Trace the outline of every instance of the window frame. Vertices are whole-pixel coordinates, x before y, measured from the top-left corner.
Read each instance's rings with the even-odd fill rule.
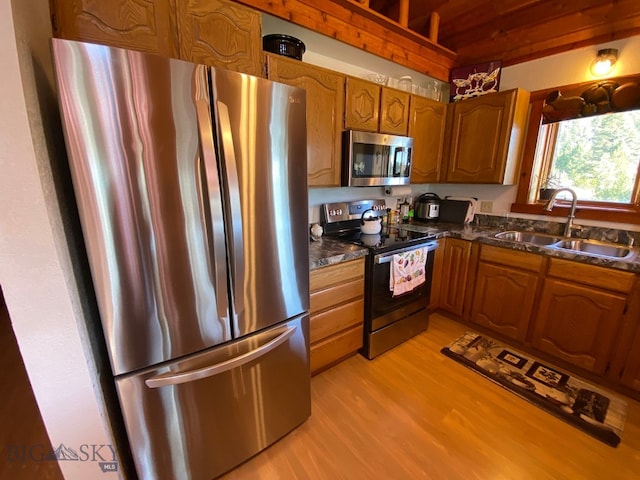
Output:
[[[545,202],[537,200],[540,183],[541,163],[546,159],[536,158],[536,151],[543,118],[542,114],[545,100],[550,93],[562,90],[563,95],[569,96],[576,92],[582,92],[587,87],[597,82],[592,81],[576,84],[536,91],[531,93],[528,127],[522,154],[521,167],[515,202],[511,205],[511,212],[531,214],[546,216],[565,216],[569,214],[570,202],[558,199],[552,211],[548,212],[544,210]],[[638,193],[638,183],[640,179],[640,168],[636,178],[636,188],[634,194],[635,203],[623,203],[584,201],[578,200],[575,214],[576,218],[630,224],[640,224],[640,197]],[[617,82],[621,85],[628,82],[640,81],[640,75],[629,76],[606,79]],[[542,153],[538,152],[539,158]]]

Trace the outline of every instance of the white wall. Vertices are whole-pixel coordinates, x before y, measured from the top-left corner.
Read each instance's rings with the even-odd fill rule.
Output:
[[[0,0],[0,63],[4,67],[0,79],[0,200],[0,281],[13,327],[33,391],[53,447],[63,444],[79,453],[82,445],[113,444],[105,412],[82,315],[81,302],[76,286],[51,172],[45,132],[50,123],[36,88],[36,76],[41,80],[53,78],[48,41],[51,35],[47,2],[35,0],[16,0],[13,8],[9,0]],[[61,461],[60,466],[66,479],[117,478],[114,473],[102,473],[96,461]],[[31,49],[34,39],[39,43],[35,49]],[[4,386],[6,395],[12,386]]]
[[[529,91],[541,90],[558,86],[584,82],[597,79],[589,72],[589,67],[598,50],[606,48],[615,48],[619,50],[618,60],[609,77],[629,75],[640,73],[640,35],[623,40],[618,40],[595,46],[587,47],[504,68],[501,77],[501,89],[508,89],[519,87]]]
[[[436,82],[448,91],[448,86],[444,83],[420,72],[405,67],[361,50],[331,38],[267,14],[262,15],[262,35],[275,34],[285,34],[293,36],[303,41],[306,47],[306,51],[302,58],[304,62],[363,78],[375,73],[384,75],[396,80],[403,76],[410,76],[414,84],[425,86],[431,82]]]
[[[620,57],[610,77],[640,73],[640,35],[627,39],[614,41],[503,68],[501,74],[500,89],[504,90],[519,87],[529,91],[534,91],[593,80],[589,67],[598,50],[604,48],[618,48]],[[340,42],[285,21],[265,14],[263,18],[263,34],[278,33],[289,34],[301,39],[307,46],[303,61],[349,74],[363,77],[372,72],[398,77],[404,75],[410,75],[419,82],[429,81],[431,78]],[[412,196],[429,191],[442,196],[469,196],[491,202],[492,209],[489,214],[509,216],[511,204],[515,201],[517,186],[432,184],[434,185],[412,185]],[[324,203],[370,198],[385,198],[388,205],[395,204],[396,198],[390,198],[384,195],[384,188],[345,188],[309,189],[309,218],[311,223],[319,221],[319,206]],[[579,223],[640,231],[640,226],[580,220]],[[550,217],[543,217],[517,214],[521,217],[550,220]],[[560,222],[565,218],[554,218]]]

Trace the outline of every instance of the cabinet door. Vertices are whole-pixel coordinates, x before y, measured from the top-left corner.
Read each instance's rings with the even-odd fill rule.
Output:
[[[640,391],[640,328],[637,328],[633,340],[622,374],[621,383],[637,391]]]
[[[381,86],[377,84],[353,77],[347,77],[346,82],[345,109],[345,129],[350,129],[375,132],[378,132]]]
[[[381,98],[380,125],[379,132],[398,135],[407,135],[409,114],[410,93],[386,87],[382,87]]]
[[[226,68],[232,70],[257,76],[263,76],[263,62],[261,24],[261,16],[259,12],[227,0],[186,0],[176,2],[181,58],[188,61]]]
[[[171,57],[178,57],[177,37],[175,30],[175,18],[171,0],[117,0],[103,1],[81,0],[52,0],[52,4],[54,35],[59,38],[83,41],[136,50]]]
[[[538,311],[536,316],[532,338],[532,345],[542,351],[553,355],[577,366],[597,374],[604,373],[615,336],[621,321],[626,299],[621,295],[552,278],[547,278],[544,283]]]
[[[341,137],[344,107],[344,94],[345,76],[341,74],[305,63],[280,56],[267,54],[268,70],[268,77],[273,80],[299,87],[306,89],[307,115],[307,150],[308,186],[331,187],[340,185],[341,147]]]
[[[448,238],[445,244],[442,259],[442,267],[439,297],[439,307],[456,315],[462,316],[464,304],[464,299],[466,291],[466,285],[469,267],[469,260],[471,252],[471,242],[452,238]]]
[[[452,183],[487,183],[510,184],[515,183],[525,131],[529,96],[527,92],[516,89],[482,96],[455,103],[453,107],[446,181]]]
[[[475,290],[471,313],[471,321],[511,338],[521,341],[525,339],[533,308],[538,282],[538,275],[534,273],[480,261],[477,273]]]
[[[364,258],[324,267],[310,272],[310,353],[311,373],[315,374],[354,353],[363,346],[364,293]]]
[[[443,149],[445,136],[446,114],[446,104],[422,97],[412,95],[410,103],[410,111],[408,131],[408,135],[414,138],[414,143],[412,159],[411,183],[431,183],[441,181],[441,172]]]

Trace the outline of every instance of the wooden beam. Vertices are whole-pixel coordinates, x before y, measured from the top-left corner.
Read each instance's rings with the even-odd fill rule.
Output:
[[[330,37],[398,64],[443,81],[448,82],[450,70],[456,62],[457,55],[452,51],[434,43],[425,37],[394,22],[372,10],[361,6],[350,0],[327,0],[320,2],[313,0],[272,0],[268,2],[261,0],[232,0]]]
[[[409,16],[409,0],[400,0],[399,7],[399,23],[403,28],[408,28]]]
[[[438,41],[438,34],[440,19],[440,15],[435,11],[431,13],[430,19],[429,38],[432,42],[437,43]]]

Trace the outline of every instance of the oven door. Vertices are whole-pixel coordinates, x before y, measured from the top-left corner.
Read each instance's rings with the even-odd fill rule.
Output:
[[[382,254],[374,255],[368,265],[369,270],[368,281],[369,287],[366,316],[368,332],[373,332],[426,308],[429,303],[433,266],[434,254],[438,242],[431,241],[427,243],[415,245],[399,250]],[[390,289],[390,278],[391,264],[394,254],[405,251],[409,251],[427,246],[428,252],[426,266],[426,281],[412,291],[393,298],[393,293]]]

